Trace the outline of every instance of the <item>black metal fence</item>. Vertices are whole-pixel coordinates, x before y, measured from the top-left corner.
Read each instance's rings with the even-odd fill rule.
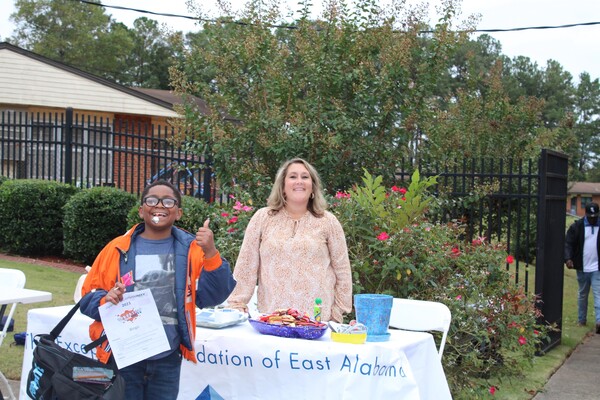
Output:
[[[396,175],[397,180],[408,180],[417,167],[422,176],[439,176],[435,191],[440,204],[436,217],[439,221],[460,220],[467,226],[465,241],[484,236],[487,240],[507,243],[509,253],[515,256],[515,265],[506,268],[513,268],[516,282],[523,285],[528,293],[534,283],[529,274],[535,267],[536,275],[535,290],[544,305],[544,314],[560,325],[562,314],[562,304],[550,300],[559,288],[562,294],[562,258],[560,254],[563,245],[566,197],[567,161],[565,155],[544,151],[538,160],[520,161],[489,159],[466,159],[445,163],[407,160],[399,166]],[[113,186],[139,195],[146,184],[157,179],[169,180],[179,186],[182,193],[202,198],[210,203],[219,197],[210,161],[172,145],[173,128],[75,115],[69,108],[65,114],[38,114],[19,112],[2,112],[0,116],[0,175],[16,179],[36,178],[71,183],[79,187]],[[544,226],[543,221],[554,221]]]
[[[529,275],[536,257],[536,229],[539,194],[539,171],[538,160],[517,161],[513,160],[481,159],[450,160],[443,165],[438,162],[406,162],[401,165],[397,176],[404,180],[408,179],[415,168],[419,168],[420,175],[425,177],[438,176],[438,183],[433,191],[438,199],[438,206],[433,212],[433,217],[442,223],[457,219],[466,226],[465,240],[470,241],[477,238],[483,238],[487,241],[507,243],[508,253],[514,255],[516,260],[513,268],[516,282],[522,283],[528,292],[533,283]]]
[[[74,114],[72,109],[67,109],[65,113],[34,113],[3,111],[0,116],[0,175],[15,179],[39,179],[52,180],[73,184],[79,187],[113,186],[139,195],[146,184],[159,179],[169,180],[181,189],[182,193],[211,201],[215,199],[216,185],[210,162],[202,157],[183,151],[171,143],[174,132],[172,126],[155,125]]]

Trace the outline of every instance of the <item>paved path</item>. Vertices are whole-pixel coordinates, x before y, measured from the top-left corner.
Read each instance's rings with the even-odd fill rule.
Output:
[[[583,342],[578,346],[564,363],[552,376],[545,386],[543,391],[536,395],[532,400],[596,400],[600,399],[600,335],[596,334],[584,338]]]

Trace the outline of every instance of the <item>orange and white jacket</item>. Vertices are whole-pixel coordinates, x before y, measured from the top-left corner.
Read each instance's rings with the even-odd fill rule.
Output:
[[[175,265],[175,293],[178,315],[178,328],[181,339],[180,349],[184,358],[196,362],[194,347],[196,324],[195,306],[202,308],[217,305],[225,301],[235,286],[235,281],[232,277],[229,263],[218,254],[205,260],[203,250],[197,243],[193,235],[181,229],[173,227],[172,234],[174,241]],[[104,330],[99,314],[98,307],[105,303],[105,295],[123,275],[123,271],[132,271],[135,261],[135,246],[130,245],[146,226],[142,223],[133,227],[123,235],[116,238],[109,242],[98,255],[82,286],[82,297],[80,305],[82,313],[96,320],[90,325],[89,333],[92,340],[99,338]],[[110,344],[105,340],[96,350],[96,357],[106,364],[110,356]]]

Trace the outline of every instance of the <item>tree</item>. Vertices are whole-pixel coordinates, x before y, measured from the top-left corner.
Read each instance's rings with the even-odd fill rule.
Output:
[[[136,86],[165,89],[169,89],[169,66],[178,58],[182,33],[161,31],[156,21],[143,17],[135,20],[133,29],[115,21],[101,7],[70,0],[17,0],[15,4],[17,11],[10,16],[16,22],[16,29],[12,39],[15,44],[39,54],[127,86]]]
[[[217,113],[204,117],[189,107],[185,110],[187,138],[199,152],[212,154],[221,183],[235,179],[255,187],[254,182],[269,183],[282,160],[295,156],[304,157],[316,166],[330,189],[346,188],[356,181],[356,172],[363,167],[392,179],[395,161],[399,156],[416,154],[422,138],[421,122],[433,114],[431,99],[439,79],[447,70],[447,61],[461,37],[451,31],[454,1],[446,1],[447,13],[428,36],[420,33],[426,26],[417,11],[408,11],[404,18],[396,9],[382,10],[376,0],[360,0],[352,10],[339,1],[327,2],[323,20],[311,21],[305,12],[292,24],[293,28],[273,28],[281,21],[275,8],[266,8],[264,2],[253,0],[248,3],[239,25],[226,18],[204,25],[203,46],[192,46],[187,57],[173,78],[179,90],[204,98],[212,110],[219,110],[242,123],[232,124]],[[300,2],[300,8],[305,10],[308,2]]]
[[[158,23],[154,20],[144,17],[134,20],[134,28],[130,32],[133,43],[133,51],[128,58],[131,60],[130,68],[131,78],[131,84],[147,88],[168,89],[170,80],[169,73],[169,68],[176,58],[177,41],[181,41],[180,37],[181,33],[169,33],[160,29]]]
[[[570,156],[571,176],[573,180],[586,180],[589,171],[593,168],[593,172],[592,176],[596,179],[600,178],[599,170],[600,138],[600,84],[598,78],[592,80],[589,74],[584,72],[580,76],[580,81],[575,92],[574,103],[575,122],[574,131],[575,140],[572,141]]]
[[[522,96],[512,101],[503,84],[502,75],[502,63],[499,59],[483,79],[476,78],[481,88],[473,91],[469,84],[459,89],[453,101],[448,102],[448,107],[437,111],[434,118],[429,119],[425,125],[430,155],[434,160],[452,162],[453,158],[461,160],[465,157],[474,157],[491,156],[498,158],[526,159],[537,156],[542,147],[559,148],[559,134],[541,126],[539,116],[543,110],[544,102],[534,97]]]
[[[17,11],[11,15],[17,26],[12,40],[18,45],[39,54],[101,76],[108,75],[116,78],[120,77],[119,71],[126,70],[119,54],[129,54],[132,44],[123,31],[125,27],[121,24],[116,24],[109,16],[105,14],[102,8],[68,0],[17,0],[15,6]]]

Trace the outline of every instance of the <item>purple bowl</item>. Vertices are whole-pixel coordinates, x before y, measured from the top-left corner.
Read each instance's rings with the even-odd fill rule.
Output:
[[[291,338],[317,339],[323,336],[328,329],[327,325],[322,327],[306,326],[300,326],[294,327],[283,325],[278,325],[272,324],[252,319],[248,319],[252,327],[262,334]]]

